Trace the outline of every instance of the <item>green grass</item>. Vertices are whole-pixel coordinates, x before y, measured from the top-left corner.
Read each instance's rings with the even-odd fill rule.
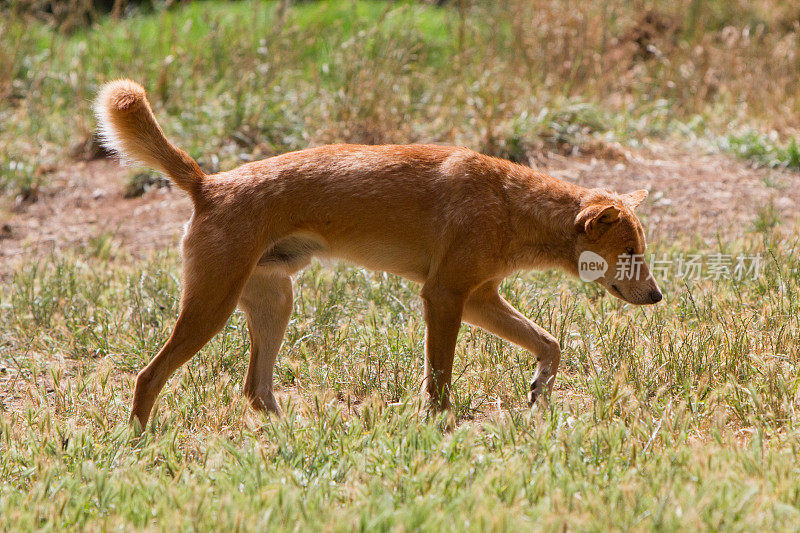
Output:
[[[108,19],[67,34],[10,12],[0,23],[0,39],[13,45],[0,48],[0,190],[13,196],[47,179],[36,172],[63,160],[70,146],[85,139],[95,126],[89,106],[101,83],[125,75],[144,83],[169,136],[209,168],[232,165],[243,160],[327,142],[435,142],[457,144],[524,160],[542,141],[560,150],[595,137],[634,144],[651,137],[716,137],[735,128],[780,131],[787,147],[799,128],[800,72],[792,58],[800,57],[791,10],[778,6],[752,6],[746,2],[655,2],[652,8],[674,28],[649,39],[658,55],[642,49],[632,36],[643,27],[641,11],[620,0],[567,6],[557,2],[539,6],[518,0],[445,8],[410,2],[301,2],[281,13],[276,2],[194,2],[177,9],[138,13],[119,21]]]
[[[721,149],[735,154],[740,157],[750,160],[761,166],[778,167],[793,169],[800,169],[800,149],[794,137],[786,144],[782,144],[776,139],[777,135],[766,135],[750,130],[739,134],[732,134],[721,140],[720,145]]]
[[[453,396],[455,426],[418,408],[424,332],[416,284],[355,268],[311,266],[295,282],[296,304],[275,373],[285,418],[265,418],[250,411],[240,392],[250,348],[244,316],[237,312],[210,344],[167,383],[147,431],[136,437],[127,426],[134,377],[166,340],[178,312],[179,269],[176,251],[158,252],[146,260],[132,258],[116,244],[112,227],[74,250],[22,259],[0,294],[0,530],[124,529],[315,530],[792,530],[800,520],[799,436],[800,238],[796,228],[782,227],[771,203],[755,212],[751,235],[731,235],[714,249],[678,240],[656,255],[762,254],[763,275],[739,281],[659,277],[666,299],[655,308],[633,308],[558,273],[521,274],[506,281],[501,291],[513,304],[556,336],[565,351],[552,404],[530,410],[523,401],[536,363],[533,355],[473,328],[463,327],[458,343]],[[641,57],[625,36],[638,25],[642,9],[627,2],[538,3],[513,1],[444,9],[406,2],[297,2],[281,18],[275,2],[196,2],[63,33],[19,16],[0,17],[0,191],[11,197],[47,184],[47,168],[67,162],[67,150],[95,128],[89,106],[100,83],[125,75],[143,82],[168,135],[212,170],[266,155],[327,142],[437,142],[459,144],[523,161],[538,148],[573,153],[593,141],[703,140],[761,165],[796,168],[800,93],[799,42],[790,3],[652,1],[652,8],[677,22],[674,34],[655,36],[653,57]],[[148,184],[130,181],[132,194]]]
[[[535,358],[474,328],[464,328],[459,340],[454,381],[457,427],[449,433],[417,406],[424,334],[415,285],[394,277],[353,268],[312,266],[296,281],[296,304],[275,373],[286,416],[280,419],[261,418],[250,411],[240,393],[249,350],[245,321],[238,311],[214,340],[167,384],[149,429],[138,438],[126,427],[133,377],[164,341],[175,318],[179,290],[177,258],[170,252],[139,263],[103,246],[26,264],[1,294],[0,321],[4,326],[0,356],[15,407],[0,412],[0,529],[168,527],[210,529],[470,529],[563,528],[674,529],[680,527],[755,529],[791,528],[800,518],[797,346],[800,339],[800,246],[797,240],[772,240],[764,234],[725,245],[717,251],[732,255],[761,253],[764,267],[758,279],[687,281],[671,275],[660,280],[667,299],[649,309],[631,307],[554,272],[517,276],[502,286],[507,299],[560,338],[565,353],[553,403],[529,412],[523,401]],[[715,252],[679,246],[658,251],[661,255]]]

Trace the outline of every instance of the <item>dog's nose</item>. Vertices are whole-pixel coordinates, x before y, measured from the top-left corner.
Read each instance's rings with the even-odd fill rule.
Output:
[[[652,302],[653,303],[657,303],[662,300],[663,297],[661,292],[658,290],[652,290],[650,293],[650,298]]]

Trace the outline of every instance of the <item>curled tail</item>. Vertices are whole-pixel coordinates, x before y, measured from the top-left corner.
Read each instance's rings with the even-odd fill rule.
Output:
[[[100,137],[104,146],[116,152],[125,159],[147,165],[162,171],[173,180],[176,185],[190,193],[194,201],[198,198],[205,175],[194,159],[171,143],[165,136],[154,115],[148,102],[144,88],[134,81],[122,79],[105,84],[101,89],[95,102],[94,109],[98,120]]]

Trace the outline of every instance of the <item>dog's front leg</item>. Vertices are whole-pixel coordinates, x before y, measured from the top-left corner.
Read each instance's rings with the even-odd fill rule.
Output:
[[[561,357],[559,342],[549,333],[516,310],[498,293],[499,280],[482,285],[471,294],[464,307],[464,320],[531,351],[538,359],[537,369],[531,382],[528,400],[531,405],[540,397],[552,391]]]
[[[426,283],[420,294],[423,300],[426,325],[426,356],[422,390],[433,409],[449,409],[449,393],[456,342],[461,322],[464,304],[466,297],[462,291],[453,290],[433,283]]]

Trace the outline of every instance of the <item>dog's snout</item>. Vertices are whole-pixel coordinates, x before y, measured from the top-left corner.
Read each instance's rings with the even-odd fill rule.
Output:
[[[655,289],[650,292],[650,298],[652,302],[653,303],[657,303],[662,300],[663,296],[661,292],[659,290]]]

